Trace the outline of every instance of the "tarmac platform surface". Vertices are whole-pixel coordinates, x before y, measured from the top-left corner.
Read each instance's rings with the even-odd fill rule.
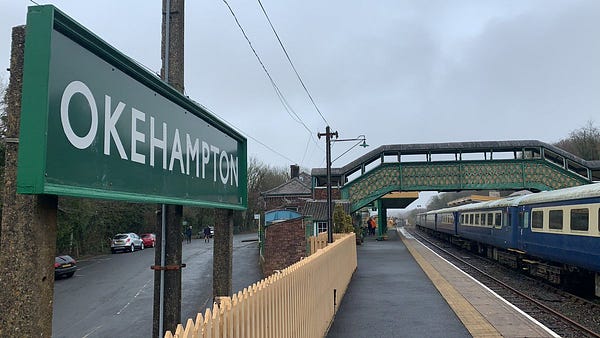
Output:
[[[358,266],[328,333],[327,337],[501,337],[558,337],[557,335],[437,255],[399,228],[397,232],[392,229],[388,230],[388,239],[384,241],[376,241],[374,237],[367,237],[362,245],[357,246]]]

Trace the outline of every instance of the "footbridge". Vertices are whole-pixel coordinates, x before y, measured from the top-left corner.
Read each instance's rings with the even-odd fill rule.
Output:
[[[340,191],[338,196],[351,202],[353,212],[373,203],[394,192],[484,190],[515,190],[526,189],[534,191],[549,190],[585,184],[600,180],[600,161],[586,161],[552,145],[534,140],[521,140],[517,141],[498,141],[383,145],[340,168],[331,168],[331,182],[333,189]],[[314,190],[325,189],[327,185],[326,168],[314,168],[312,172]],[[387,203],[399,207],[407,206],[414,198],[402,202],[400,197],[395,203],[390,203],[388,198]]]

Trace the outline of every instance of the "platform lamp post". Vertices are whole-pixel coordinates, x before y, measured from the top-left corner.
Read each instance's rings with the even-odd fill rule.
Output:
[[[318,137],[319,139],[324,136],[326,140],[326,165],[327,187],[327,243],[333,243],[333,214],[331,190],[331,166],[332,162],[331,157],[331,142],[356,141],[362,141],[362,145],[360,142],[355,145],[339,156],[334,160],[336,160],[345,154],[353,148],[359,144],[363,147],[367,147],[365,135],[360,135],[359,137],[350,139],[338,139],[338,132],[331,132],[330,126],[326,126],[326,133],[318,133]],[[336,140],[332,140],[333,136],[335,136]]]

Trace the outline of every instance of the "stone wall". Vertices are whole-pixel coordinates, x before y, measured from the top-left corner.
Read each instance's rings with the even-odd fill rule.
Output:
[[[291,265],[306,256],[306,243],[304,221],[303,217],[289,220],[273,224],[266,228],[263,256],[264,260],[262,268],[264,277],[268,277],[276,270],[281,270]]]

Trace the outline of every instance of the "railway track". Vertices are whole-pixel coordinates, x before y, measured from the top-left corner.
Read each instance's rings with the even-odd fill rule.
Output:
[[[445,248],[440,245],[437,239],[433,240],[419,232],[414,231],[410,232],[426,245],[517,307],[551,329],[562,337],[600,337],[600,305],[551,287],[516,273],[501,266],[497,263],[457,248]]]

